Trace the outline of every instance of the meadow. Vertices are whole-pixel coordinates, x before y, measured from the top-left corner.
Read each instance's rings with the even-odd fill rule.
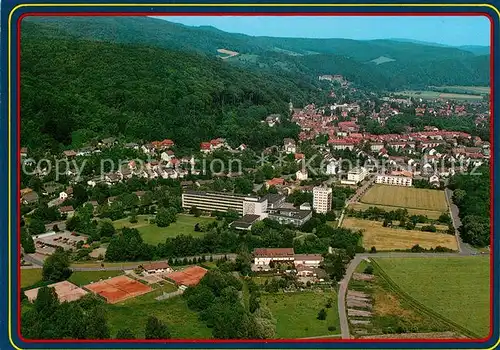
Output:
[[[105,279],[123,274],[123,271],[74,271],[71,275],[68,281],[79,286],[83,286],[92,282],[98,281],[101,279]],[[36,269],[21,269],[21,288],[29,287],[33,285],[42,280],[42,271],[41,267]]]
[[[444,191],[429,189],[424,189],[398,186],[378,185],[378,184],[370,188],[363,196],[360,200],[360,202],[367,204],[383,205],[410,209],[431,210],[431,211],[446,212],[448,209]]]
[[[403,250],[412,248],[416,244],[427,249],[434,248],[438,246],[446,247],[454,250],[458,250],[456,236],[443,233],[424,232],[417,230],[409,230],[398,228],[383,227],[383,223],[379,221],[372,221],[348,217],[343,220],[342,227],[360,230],[364,230],[362,240],[362,244],[365,249],[369,249],[374,246],[379,251]]]
[[[137,338],[144,338],[144,329],[148,317],[152,315],[156,317],[167,325],[171,333],[172,338],[197,339],[206,339],[211,338],[211,331],[198,317],[197,313],[189,309],[183,297],[179,296],[169,299],[157,302],[154,298],[160,294],[158,290],[117,304],[106,304],[108,323],[113,337],[120,329],[125,328],[132,330]]]
[[[188,215],[178,214],[176,222],[171,224],[167,227],[159,227],[155,224],[150,224],[148,221],[148,215],[138,215],[138,223],[130,223],[128,218],[118,220],[113,222],[116,229],[120,229],[124,227],[135,228],[137,229],[146,243],[156,245],[164,242],[166,238],[181,235],[202,236],[204,232],[197,232],[193,229],[197,223],[204,224],[214,221],[216,219],[209,217],[196,217]]]
[[[489,322],[490,298],[489,279],[490,273],[488,257],[476,256],[466,257],[406,258],[402,259],[390,258],[375,259],[377,263],[390,278],[405,292],[421,304],[482,337],[487,336],[489,331]]]
[[[269,307],[274,317],[277,321],[276,330],[276,338],[301,338],[332,335],[336,335],[340,333],[340,329],[337,304],[337,294],[334,292],[295,292],[297,293],[263,294],[261,303]],[[327,316],[326,320],[317,320],[318,312],[324,308],[327,312]],[[331,308],[325,308],[328,298],[332,298]],[[327,330],[332,326],[336,328],[333,330]]]

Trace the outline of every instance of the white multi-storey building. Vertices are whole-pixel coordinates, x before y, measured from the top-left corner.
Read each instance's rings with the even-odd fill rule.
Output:
[[[215,192],[187,191],[182,194],[182,207],[185,209],[189,209],[193,206],[201,210],[210,212],[215,211],[226,212],[232,209],[242,215],[250,214],[262,216],[267,210],[267,199],[254,196],[246,196]]]
[[[408,187],[412,186],[412,176],[411,172],[394,172],[390,174],[381,174],[377,175],[375,183],[379,184],[391,185],[400,186],[404,186]]]
[[[362,181],[366,178],[368,174],[368,170],[364,167],[356,167],[354,168],[348,172],[347,176],[347,180],[352,182],[356,184]]]
[[[326,213],[330,211],[332,207],[332,188],[328,187],[318,187],[313,187],[313,209],[318,213]]]

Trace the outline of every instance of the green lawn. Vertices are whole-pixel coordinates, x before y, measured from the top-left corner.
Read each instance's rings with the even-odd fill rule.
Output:
[[[203,322],[198,319],[198,314],[188,309],[187,305],[181,295],[164,301],[156,301],[154,298],[160,294],[158,290],[144,295],[115,305],[107,304],[106,306],[109,326],[111,331],[111,336],[114,337],[119,329],[124,328],[128,328],[132,330],[137,338],[144,338],[144,330],[147,318],[150,316],[155,316],[167,325],[173,338],[178,338],[193,339],[197,338],[204,339],[211,338],[211,331]]]
[[[39,269],[21,269],[21,288],[25,288],[33,285],[41,280],[42,280],[42,270],[41,268]]]
[[[164,242],[167,237],[174,237],[182,234],[196,236],[201,236],[205,233],[194,231],[194,226],[198,223],[202,224],[209,223],[216,219],[209,217],[196,217],[188,215],[179,214],[177,217],[177,221],[167,227],[159,227],[155,224],[150,224],[146,221],[149,215],[138,215],[138,222],[133,224],[129,222],[129,218],[121,219],[113,222],[116,229],[120,229],[124,227],[137,228],[145,242],[155,245]]]
[[[376,259],[378,264],[401,289],[422,304],[452,321],[483,337],[488,335],[489,329],[489,257],[458,257],[456,258],[432,258]]]
[[[95,282],[99,281],[101,279],[106,279],[110,277],[113,277],[124,274],[122,271],[74,271],[71,275],[68,281],[76,285],[81,286],[89,284]]]
[[[337,305],[337,294],[333,292],[326,292],[322,293],[316,292],[296,292],[298,293],[266,294],[262,294],[262,302],[270,308],[274,317],[277,321],[276,330],[276,334],[277,338],[301,338],[339,334],[340,330]],[[327,312],[327,316],[326,320],[317,320],[318,313],[323,307]],[[332,308],[325,308],[328,298],[333,298]],[[329,326],[333,326],[337,328],[332,331],[327,330]]]

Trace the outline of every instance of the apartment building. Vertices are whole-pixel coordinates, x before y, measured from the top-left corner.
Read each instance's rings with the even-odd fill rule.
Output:
[[[381,174],[377,175],[375,183],[379,184],[391,185],[400,186],[404,186],[408,187],[412,186],[412,173],[407,171],[403,171],[399,172],[393,172],[389,174]]]
[[[318,213],[326,213],[330,211],[332,207],[332,188],[328,187],[320,187],[318,186],[313,188],[313,209]]]

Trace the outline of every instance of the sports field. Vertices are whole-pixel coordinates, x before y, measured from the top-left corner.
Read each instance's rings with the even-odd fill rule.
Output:
[[[20,275],[21,279],[20,284],[21,288],[25,288],[33,285],[38,282],[42,280],[42,269],[40,268],[34,268],[32,269],[21,269],[21,271]]]
[[[409,249],[417,244],[426,249],[434,248],[438,246],[446,247],[454,250],[458,250],[456,236],[443,233],[423,232],[423,231],[384,227],[382,222],[365,220],[350,217],[344,219],[342,226],[346,228],[359,229],[364,230],[362,239],[363,247],[369,249],[374,246],[377,250],[384,251]]]
[[[159,227],[155,224],[151,224],[147,221],[148,215],[138,215],[138,222],[133,224],[129,222],[128,218],[118,220],[113,222],[116,229],[120,229],[124,227],[137,228],[146,243],[156,245],[159,243],[163,243],[167,237],[174,237],[183,234],[183,235],[202,236],[204,232],[197,232],[193,229],[197,223],[202,224],[210,223],[216,219],[208,217],[196,217],[188,215],[178,214],[176,222],[171,224],[167,227]]]
[[[450,258],[446,257],[426,258],[380,258],[375,260],[378,264],[401,289],[422,304],[433,311],[483,337],[487,336],[489,331],[489,258],[480,256]]]
[[[277,322],[276,327],[276,338],[301,338],[339,334],[340,330],[337,303],[337,294],[333,292],[318,293],[312,292],[296,292],[298,293],[270,294],[266,294],[262,295],[262,303],[269,307],[273,315]],[[327,316],[326,320],[318,320],[317,318],[319,311],[324,308],[327,312]],[[331,308],[325,308],[328,298],[332,298]],[[336,327],[332,332],[327,328],[331,326]]]
[[[382,209],[386,211],[391,211],[399,209],[398,207],[380,205],[368,204],[356,202],[357,203],[350,204],[348,207],[358,211],[364,211],[372,207],[376,207]],[[437,220],[442,213],[443,212],[437,211],[418,209],[406,208],[410,216],[413,215],[421,215],[426,216],[430,219]]]
[[[410,209],[417,209],[444,212],[448,210],[444,191],[397,186],[390,186],[377,184],[370,188],[361,199],[360,202],[368,204],[372,204],[390,206]]]
[[[126,276],[118,276],[112,278],[89,284],[84,286],[84,288],[102,296],[107,302],[112,304],[124,301],[124,300],[142,295],[152,291],[152,288]]]

